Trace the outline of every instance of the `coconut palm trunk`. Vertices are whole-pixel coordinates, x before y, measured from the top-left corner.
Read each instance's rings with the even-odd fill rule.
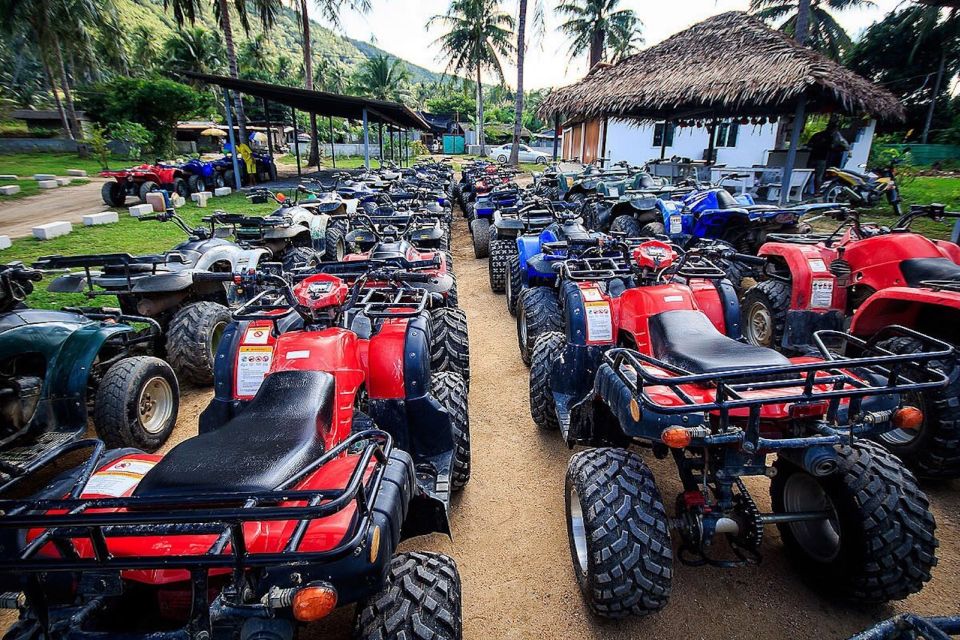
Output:
[[[591,38],[589,65],[590,69],[603,60],[604,55],[605,37],[605,31],[597,29],[592,33]]]
[[[927,144],[930,130],[932,124],[935,108],[939,95],[945,68],[947,52],[947,47],[942,47],[938,69],[935,80],[932,94],[921,137],[921,144]]]
[[[517,40],[517,91],[516,95],[513,140],[509,163],[514,166],[519,165],[519,147],[522,128],[522,119],[524,96],[524,68],[526,44],[525,39],[526,16],[527,10],[527,0],[519,0]]]
[[[484,130],[484,115],[483,92],[481,78],[481,70],[479,64],[477,67],[477,98],[478,118],[477,123],[478,143],[480,146],[480,151],[479,156],[486,157]]]
[[[304,81],[306,90],[312,91],[314,86],[310,21],[308,13],[307,0],[300,0],[300,13],[302,24],[302,43],[304,70],[305,77]],[[310,135],[311,139],[307,162],[308,166],[319,166],[319,135],[316,114],[310,112]]]
[[[232,31],[228,0],[218,0],[220,12],[220,25],[223,33],[228,62],[229,71],[232,78],[239,79],[238,63]],[[239,93],[235,91],[233,93],[234,109],[236,113],[240,139],[241,143],[247,143],[246,120],[241,97]]]
[[[47,56],[44,52],[41,52],[40,58],[42,62],[43,70],[61,121],[64,132],[70,140],[76,140],[68,120],[67,115],[60,97],[59,92],[52,73]]]
[[[57,62],[61,85],[64,95],[64,100],[66,107],[66,111],[73,134],[73,139],[78,140],[82,138],[82,133],[72,96],[72,92],[70,88],[70,84],[60,45],[59,40],[54,41],[54,49]]]

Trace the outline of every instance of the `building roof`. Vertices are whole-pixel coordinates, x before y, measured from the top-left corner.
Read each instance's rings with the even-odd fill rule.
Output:
[[[728,12],[710,18],[614,65],[597,65],[582,81],[552,92],[542,103],[538,112],[545,117],[560,115],[577,118],[616,117],[647,119],[783,115],[793,113],[801,96],[806,98],[808,112],[844,112],[858,115],[864,112],[885,119],[903,119],[903,107],[892,94],[824,56],[799,44],[785,34],[742,12]]]
[[[11,112],[11,118],[23,120],[60,120],[60,115],[58,111],[53,109],[18,109]],[[85,112],[77,110],[76,114],[79,119],[83,120],[87,119]]]
[[[370,120],[403,128],[429,131],[430,127],[418,114],[403,104],[360,97],[349,96],[242,79],[191,72],[185,72],[187,77],[288,106],[302,111],[357,120],[361,119],[365,108]]]

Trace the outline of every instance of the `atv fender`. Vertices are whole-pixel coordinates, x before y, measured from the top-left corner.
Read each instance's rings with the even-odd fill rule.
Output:
[[[517,244],[518,254],[522,271],[524,271],[523,266],[534,256],[540,253],[540,237],[531,235],[522,235],[517,237]]]
[[[956,264],[960,264],[960,246],[952,242],[934,239],[933,242],[944,256],[951,260]],[[958,225],[960,225],[960,221],[958,221]]]
[[[84,273],[72,273],[60,276],[56,278],[47,286],[47,291],[57,293],[82,293],[88,290],[88,281]],[[100,276],[102,272],[95,272],[91,271],[91,279]]]
[[[216,265],[229,264],[231,271],[235,272],[256,267],[264,257],[268,255],[268,250],[261,248],[244,249],[232,244],[228,243],[216,246],[203,253],[194,267],[195,270],[208,271],[212,270]]]
[[[846,306],[846,288],[838,286],[837,279],[828,271],[831,258],[815,246],[784,243],[766,243],[759,249],[758,256],[776,258],[788,268],[791,281],[791,295],[790,308],[794,310],[813,309],[821,312],[831,309],[843,310]],[[814,305],[813,295],[815,280],[822,290],[833,289],[831,306]]]
[[[930,289],[906,287],[892,287],[875,293],[860,305],[853,317],[849,329],[850,334],[860,337],[869,338],[887,326],[894,325],[906,326],[932,337],[939,338],[955,344],[960,340],[960,330],[957,325],[960,318],[960,296],[953,292]]]
[[[133,281],[130,291],[137,294],[177,292],[183,291],[193,286],[193,270],[185,270],[183,271],[168,273],[160,273],[146,277],[142,277]]]

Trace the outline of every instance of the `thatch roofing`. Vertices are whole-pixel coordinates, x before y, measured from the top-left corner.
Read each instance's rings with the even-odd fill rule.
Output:
[[[614,65],[597,66],[581,82],[553,91],[541,104],[539,112],[544,118],[564,114],[568,117],[589,118],[609,116],[639,119],[658,119],[780,115],[793,113],[800,96],[807,96],[807,112],[844,112],[856,115],[866,113],[885,119],[903,119],[903,107],[892,94],[818,53],[802,46],[784,34],[741,12],[728,12],[710,18]]]

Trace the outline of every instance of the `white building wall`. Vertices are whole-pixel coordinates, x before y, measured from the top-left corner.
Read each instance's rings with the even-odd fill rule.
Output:
[[[626,160],[632,164],[641,164],[660,157],[661,149],[653,144],[654,125],[650,123],[636,124],[630,121],[610,120],[607,141],[608,155],[613,162]],[[767,151],[775,147],[777,124],[753,125],[740,125],[736,147],[717,147],[717,163],[732,166],[748,166],[765,164]],[[679,156],[699,160],[703,159],[709,144],[709,135],[706,127],[683,127],[675,130],[673,145],[666,147],[665,157]]]
[[[850,153],[845,164],[845,169],[858,170],[862,170],[860,166],[867,163],[871,148],[876,126],[876,120],[870,120],[866,127],[862,129],[856,140],[849,140],[852,146]]]

